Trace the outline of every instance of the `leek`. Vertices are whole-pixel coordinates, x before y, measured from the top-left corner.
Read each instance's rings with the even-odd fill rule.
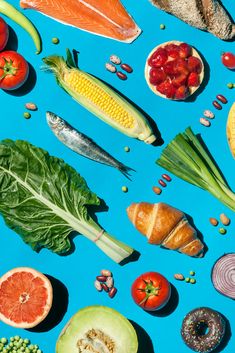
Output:
[[[213,159],[209,155],[198,138],[189,126],[184,132],[177,135],[165,148],[156,163],[170,172],[184,180],[209,192],[218,199],[225,205],[234,211],[235,211],[235,193],[232,192],[227,183],[218,169]]]

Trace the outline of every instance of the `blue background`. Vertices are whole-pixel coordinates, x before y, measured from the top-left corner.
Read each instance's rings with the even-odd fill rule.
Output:
[[[112,85],[136,103],[155,120],[166,144],[178,133],[190,125],[196,133],[201,133],[209,149],[226,177],[231,188],[235,190],[234,173],[234,162],[227,143],[225,130],[228,111],[234,100],[234,90],[229,90],[226,86],[227,82],[235,82],[235,74],[221,65],[220,55],[222,51],[235,51],[234,43],[221,41],[210,34],[202,32],[155,8],[146,0],[130,1],[122,1],[143,31],[140,37],[131,45],[96,36],[59,23],[33,11],[24,12],[35,24],[40,32],[43,40],[43,52],[38,56],[34,55],[35,49],[30,36],[12,21],[6,20],[18,36],[18,52],[22,54],[35,69],[37,78],[35,87],[25,96],[15,96],[0,90],[1,110],[1,121],[0,138],[24,139],[49,151],[51,155],[59,156],[75,168],[87,181],[89,187],[107,203],[109,210],[98,214],[99,223],[109,232],[132,246],[141,253],[139,260],[121,267],[110,260],[93,244],[80,235],[75,238],[75,252],[68,256],[61,257],[43,249],[39,254],[35,253],[12,231],[8,229],[0,218],[0,273],[3,274],[12,268],[20,266],[29,266],[58,279],[66,286],[69,293],[69,303],[67,311],[60,323],[48,332],[27,332],[0,323],[0,336],[10,336],[18,334],[39,344],[44,353],[54,352],[58,335],[71,316],[79,309],[87,305],[100,304],[114,308],[143,328],[151,338],[155,353],[190,352],[181,339],[180,330],[182,319],[188,311],[200,306],[208,306],[223,313],[230,322],[232,334],[235,328],[234,302],[216,292],[213,287],[210,278],[211,269],[214,263],[222,254],[235,251],[234,239],[235,223],[234,214],[209,194],[173,176],[173,180],[159,197],[152,190],[163,171],[154,161],[160,156],[162,148],[150,146],[121,134],[87,112],[58,87],[53,76],[40,71],[42,57],[52,54],[65,54],[65,47],[74,48],[80,51],[79,62],[80,68],[101,78]],[[146,58],[154,46],[169,40],[185,41],[194,46],[203,54],[210,67],[209,82],[201,94],[196,97],[194,101],[176,102],[163,99],[154,95],[147,86],[143,75]],[[204,259],[196,259],[149,245],[128,220],[125,209],[133,202],[140,201],[157,202],[162,201],[177,207],[192,216],[197,227],[202,233],[209,249]],[[46,110],[50,110],[62,116],[78,129],[87,134],[105,149],[124,163],[136,170],[131,181],[127,180],[116,170],[93,162],[77,155],[60,143],[54,136],[47,125],[45,117]],[[130,287],[135,278],[146,271],[158,271],[167,277],[176,288],[179,298],[178,304],[170,315],[151,315],[135,306],[130,294]],[[98,293],[93,286],[94,278],[103,267],[113,271],[118,292],[113,300],[103,293]],[[104,65],[112,53],[118,54],[124,62],[130,63],[135,70],[125,83],[105,70]],[[198,122],[204,110],[213,108],[212,103],[217,93],[224,94],[230,102],[220,111],[216,111],[216,116],[210,128],[205,128]],[[227,234],[223,236],[209,224],[208,217],[218,217],[223,211],[233,220]],[[174,280],[173,275],[180,272],[187,276],[190,270],[196,271],[196,286]],[[23,119],[24,103],[34,101],[40,109],[28,120]],[[223,352],[228,353],[234,352],[235,338],[233,334]],[[235,18],[235,12],[232,1],[226,0],[224,4]],[[56,46],[51,43],[51,37],[60,37],[60,44]],[[122,185],[127,185],[130,191],[125,195],[121,190]],[[151,347],[147,347],[138,353],[152,353]],[[161,22],[167,26],[164,32],[158,28]],[[124,146],[130,146],[131,153],[124,152]],[[18,1],[9,1],[18,7]],[[173,300],[177,303],[177,294]]]

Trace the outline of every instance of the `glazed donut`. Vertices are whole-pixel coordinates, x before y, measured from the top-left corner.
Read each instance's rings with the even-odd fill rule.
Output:
[[[186,345],[193,350],[197,352],[206,353],[213,351],[221,342],[224,336],[225,332],[225,322],[221,315],[217,312],[209,308],[205,307],[201,307],[193,310],[188,313],[184,319],[182,324],[181,333],[183,339]]]

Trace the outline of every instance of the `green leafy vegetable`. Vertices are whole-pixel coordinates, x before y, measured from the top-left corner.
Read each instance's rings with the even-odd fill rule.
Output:
[[[198,138],[193,132],[191,128],[187,128],[184,133],[178,134],[166,147],[163,151],[162,154],[156,163],[182,179],[203,189],[208,191],[228,207],[234,211],[235,211],[235,194],[230,189],[225,180],[219,171],[214,162],[208,154]]]
[[[108,234],[89,216],[87,205],[99,205],[100,201],[94,193],[90,191],[84,179],[71,167],[62,160],[51,156],[44,150],[36,147],[25,141],[19,141],[5,140],[0,143],[0,212],[3,216],[7,225],[19,234],[20,234],[24,241],[37,251],[43,247],[47,248],[58,254],[69,252],[71,245],[69,235],[72,231],[76,231],[91,240],[111,258],[116,262],[120,262],[132,253],[133,249],[113,238]]]

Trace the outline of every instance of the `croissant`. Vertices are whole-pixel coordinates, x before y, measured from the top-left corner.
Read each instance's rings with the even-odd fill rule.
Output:
[[[235,35],[235,26],[230,17],[224,8],[219,1],[215,0],[150,0],[154,5],[162,10],[167,12],[177,17],[190,25],[195,27],[209,32],[213,34],[219,38],[223,40],[227,40],[232,39]]]
[[[201,241],[197,238],[197,231],[189,224],[185,214],[181,211],[164,203],[151,204],[146,202],[142,202],[140,203],[132,203],[127,209],[127,213],[130,220],[139,231],[148,238],[148,243],[159,245],[172,250],[176,250],[189,256],[202,257],[204,246]]]

